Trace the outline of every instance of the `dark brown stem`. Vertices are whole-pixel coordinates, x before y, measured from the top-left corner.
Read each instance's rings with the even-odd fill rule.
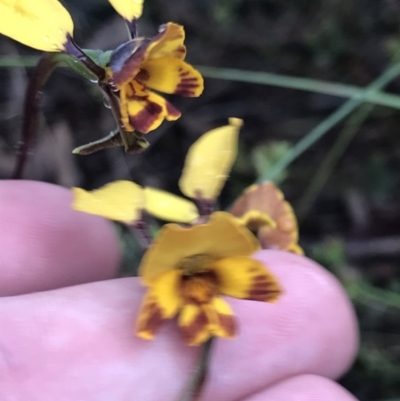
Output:
[[[199,211],[200,216],[209,216],[214,212],[215,208],[215,202],[213,201],[202,198],[198,198],[196,199],[195,200],[196,204]]]
[[[104,69],[98,65],[88,56],[85,53],[75,42],[71,36],[68,36],[67,41],[64,45],[64,51],[68,54],[74,57],[78,60],[90,71],[97,77],[99,81],[104,81],[106,74]]]
[[[125,21],[126,24],[129,32],[130,34],[131,39],[134,39],[138,37],[138,30],[137,23],[137,19],[133,19],[132,21],[126,20]]]
[[[37,132],[39,115],[39,105],[42,94],[42,89],[57,65],[57,61],[53,53],[44,53],[40,59],[30,78],[24,101],[22,136],[17,155],[16,165],[12,177],[14,179],[21,179],[24,171],[28,156],[32,149],[35,141]]]
[[[149,226],[146,221],[142,219],[137,221],[131,226],[129,226],[129,228],[133,234],[138,240],[143,248],[148,249],[151,244],[153,240],[149,230]]]
[[[211,353],[213,338],[211,338],[206,342],[204,343],[201,350],[201,354],[198,362],[188,383],[186,387],[180,396],[176,401],[196,401],[200,399],[200,396],[206,380],[208,371],[209,364]]]

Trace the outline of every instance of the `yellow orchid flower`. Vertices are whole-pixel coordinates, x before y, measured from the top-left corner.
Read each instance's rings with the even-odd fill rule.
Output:
[[[186,158],[182,174],[179,182],[179,186],[183,194],[194,199],[205,199],[211,201],[215,201],[219,195],[222,188],[225,183],[237,155],[238,139],[239,130],[242,125],[242,120],[235,118],[229,118],[229,125],[214,129],[202,135],[190,148]]]
[[[13,39],[27,46],[40,50],[50,52],[56,52],[63,51],[65,43],[67,42],[68,36],[72,37],[74,25],[70,15],[58,0],[0,0],[0,33]]]
[[[100,216],[126,224],[131,225],[142,219],[142,211],[145,210],[150,214],[161,219],[181,223],[191,223],[199,217],[196,206],[190,201],[164,191],[148,187],[144,188],[130,181],[121,180],[108,184],[101,188],[90,192],[80,188],[72,188],[73,196],[72,209]]]
[[[152,39],[138,38],[126,43],[115,50],[111,58],[107,71],[110,81],[119,89],[121,121],[125,131],[130,132],[136,130],[142,133],[147,133],[157,128],[165,118],[170,121],[177,120],[181,114],[174,106],[161,96],[150,89],[169,94],[176,94],[188,97],[198,97],[202,93],[204,85],[202,75],[184,60],[186,53],[184,42],[185,35],[183,26],[173,23],[168,23],[161,27],[159,34]]]
[[[289,203],[285,201],[283,193],[271,182],[265,182],[258,185],[254,185],[248,188],[244,193],[233,205],[230,210],[230,213],[239,218],[241,223],[245,225],[250,229],[257,232],[258,238],[263,248],[278,249],[288,251],[302,255],[304,254],[302,248],[297,244],[298,240],[298,226],[295,214]]]
[[[281,289],[276,278],[262,263],[249,257],[260,247],[254,236],[244,227],[237,223],[233,216],[224,212],[215,212],[208,222],[187,228],[174,224],[167,224],[160,231],[157,238],[143,257],[139,270],[144,284],[149,287],[140,309],[137,324],[137,335],[145,339],[153,339],[158,329],[163,322],[178,315],[178,325],[186,343],[193,346],[201,344],[213,336],[231,338],[235,336],[236,328],[233,313],[229,305],[220,295],[226,295],[238,298],[268,302],[275,302],[281,293]]]
[[[143,7],[144,0],[109,0],[109,1],[113,7],[125,20],[130,21],[137,19],[142,15]]]

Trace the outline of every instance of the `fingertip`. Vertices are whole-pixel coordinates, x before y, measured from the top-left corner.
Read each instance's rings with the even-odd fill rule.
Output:
[[[242,401],[313,401],[317,400],[332,401],[356,401],[355,397],[342,387],[329,379],[320,376],[310,375],[300,375],[282,381],[253,395],[241,400]]]
[[[261,261],[275,274],[283,289],[283,293],[275,303],[268,303],[229,298],[229,302],[235,313],[239,332],[237,338],[231,341],[218,340],[214,349],[212,372],[206,394],[222,401],[243,397],[287,377],[307,373],[319,375],[334,379],[343,374],[354,360],[358,344],[357,326],[354,311],[344,291],[336,279],[328,271],[309,259],[279,251],[264,251],[255,254],[254,258]],[[238,363],[232,363],[233,356]]]
[[[282,299],[278,302],[284,310],[287,304],[289,314],[295,315],[296,305],[290,306],[297,297],[297,305],[303,304],[309,310],[308,315],[302,316],[303,320],[308,321],[310,328],[314,328],[317,335],[326,341],[325,345],[326,349],[321,349],[321,360],[318,361],[320,374],[335,379],[341,376],[352,364],[358,350],[359,340],[357,318],[352,304],[339,280],[325,268],[314,261],[306,257],[287,252],[271,250],[264,250],[256,253],[254,257],[262,262],[276,274],[283,287]]]
[[[111,223],[101,218],[74,211],[70,208],[72,197],[70,190],[54,185],[40,182],[11,180],[0,182],[0,242],[2,250],[0,257],[0,296],[14,295],[51,289],[115,277],[120,259],[120,253],[117,236]]]

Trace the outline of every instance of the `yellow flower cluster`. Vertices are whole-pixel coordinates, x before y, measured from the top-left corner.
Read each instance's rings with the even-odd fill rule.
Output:
[[[297,223],[290,206],[272,183],[266,183],[251,188],[238,200],[229,213],[216,211],[209,216],[197,209],[194,203],[159,190],[141,187],[129,181],[119,181],[91,193],[78,188],[74,189],[74,209],[99,215],[128,224],[134,225],[143,219],[143,211],[165,220],[187,224],[181,225],[172,223],[164,225],[142,259],[139,272],[144,284],[149,287],[140,311],[137,324],[137,334],[144,339],[152,339],[162,322],[178,315],[178,324],[185,341],[191,345],[198,345],[213,336],[232,338],[236,332],[236,326],[232,311],[228,304],[221,296],[226,295],[238,298],[268,302],[276,301],[281,292],[280,286],[273,274],[261,263],[251,258],[251,254],[262,247],[249,229],[258,233],[264,248],[275,248],[300,252],[297,243]],[[228,125],[205,133],[189,149],[179,183],[181,191],[200,206],[207,203],[210,214],[237,156],[238,136],[242,121],[231,117]],[[257,200],[260,194],[263,200]]]
[[[267,302],[275,302],[281,293],[280,285],[274,275],[260,262],[250,256],[260,248],[273,248],[300,253],[297,222],[291,207],[273,183],[265,183],[250,187],[236,202],[228,212],[214,211],[217,199],[227,179],[237,155],[238,137],[242,121],[232,117],[227,125],[207,132],[196,141],[188,152],[179,184],[181,190],[188,200],[154,188],[142,187],[130,181],[118,181],[92,192],[74,187],[73,209],[94,214],[129,225],[134,229],[143,229],[146,213],[173,223],[165,224],[150,245],[141,262],[139,272],[143,282],[149,289],[143,300],[137,322],[137,334],[144,339],[153,339],[162,322],[177,316],[179,328],[187,344],[198,345],[215,336],[233,338],[236,332],[236,325],[232,311],[224,296]],[[135,21],[142,15],[143,0],[108,0],[131,28],[132,39],[114,50],[105,66],[96,65],[102,73],[100,85],[104,93],[117,97],[118,132],[110,137],[112,143],[124,142],[126,149],[131,145],[124,135],[138,131],[143,135],[155,129],[165,120],[177,120],[181,113],[165,99],[154,91],[191,97],[198,97],[203,92],[203,78],[197,70],[184,61],[186,54],[184,27],[171,22],[164,24],[154,38],[136,37]],[[0,32],[28,46],[44,51],[86,55],[73,41],[73,22],[69,14],[57,0],[0,0]]]

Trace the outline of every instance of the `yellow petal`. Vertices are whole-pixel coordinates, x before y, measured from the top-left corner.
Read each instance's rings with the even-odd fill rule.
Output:
[[[98,215],[113,220],[122,222],[127,224],[131,224],[136,220],[140,219],[141,211],[144,208],[145,200],[143,189],[135,183],[128,181],[116,181],[94,191],[88,191],[78,188],[72,188],[74,198],[72,206],[73,209],[91,214]]]
[[[234,338],[237,331],[233,312],[229,304],[225,300],[220,297],[214,297],[211,301],[209,305],[205,305],[205,310],[209,317],[211,324],[211,329],[212,335],[225,338]]]
[[[213,263],[213,271],[217,274],[219,285],[219,289],[221,293],[232,297],[259,301],[272,302],[276,301],[281,292],[280,286],[275,276],[260,262],[251,258],[242,256],[237,256],[218,260]]]
[[[178,317],[178,325],[185,341],[188,345],[197,346],[206,341],[212,336],[216,336],[226,338],[233,338],[236,333],[236,326],[232,309],[227,302],[220,297],[214,297],[210,303],[201,304],[193,303],[185,304]]]
[[[239,130],[242,124],[242,120],[234,118],[229,119],[229,125],[215,129],[204,134],[191,147],[186,157],[184,168],[179,183],[181,191],[187,196],[193,198],[202,198],[210,200],[214,200],[218,197],[223,186],[226,180],[237,155],[238,137]]]
[[[126,20],[131,22],[132,21],[139,18],[142,14],[144,0],[109,0],[109,1],[113,7],[117,12],[119,14]]]
[[[62,51],[67,40],[67,35],[72,36],[73,30],[73,22],[69,13],[57,0],[0,0],[0,33],[28,46],[42,51],[53,52]]]
[[[127,85],[121,90],[120,95],[121,120],[125,130],[130,131],[136,130],[142,133],[147,133],[159,127],[165,118],[170,121],[176,120],[180,117],[181,113],[164,98],[152,92],[135,92],[134,88],[136,89],[137,85],[132,83]]]
[[[145,200],[145,208],[148,213],[154,216],[164,220],[182,223],[190,223],[199,217],[197,207],[190,201],[164,191],[153,188],[146,187],[144,188]]]
[[[210,321],[209,322],[209,317],[204,308],[200,305],[193,303],[184,305],[184,306],[179,314],[178,323],[180,330],[185,342],[189,345],[193,346],[197,346],[206,341],[211,337],[212,325]]]
[[[146,61],[142,64],[140,72],[135,79],[152,89],[169,94],[175,94],[187,97],[196,97],[200,96],[204,88],[204,80],[200,73],[190,65],[179,59],[171,57],[164,57]]]
[[[136,330],[138,336],[145,339],[150,339],[154,338],[155,333],[164,320],[173,318],[180,308],[182,301],[179,295],[179,287],[181,276],[181,272],[177,270],[172,270],[160,276],[153,284],[145,296],[139,311]]]
[[[183,60],[186,55],[186,49],[184,45],[185,36],[185,32],[183,26],[170,22],[160,27],[159,31],[160,33],[155,37],[152,40],[147,48],[145,55],[145,59],[147,60],[165,57],[170,57],[177,58]]]
[[[160,27],[160,33],[152,39],[140,38],[135,39],[120,46],[114,51],[109,64],[110,69],[108,71],[112,78],[115,85],[120,89],[126,84],[135,79],[140,72],[141,66],[146,61],[165,57],[183,60],[186,54],[186,49],[183,44],[185,36],[184,30],[182,26],[173,23],[169,23]]]
[[[139,273],[142,277],[144,282],[149,285],[161,274],[172,269],[176,268],[183,259],[195,255],[208,255],[212,257],[221,258],[243,255],[249,255],[259,248],[259,244],[251,232],[237,223],[232,215],[224,212],[217,212],[212,214],[210,220],[206,223],[197,225],[190,227],[184,227],[172,223],[164,225],[159,232],[157,237],[142,259],[139,269]]]

